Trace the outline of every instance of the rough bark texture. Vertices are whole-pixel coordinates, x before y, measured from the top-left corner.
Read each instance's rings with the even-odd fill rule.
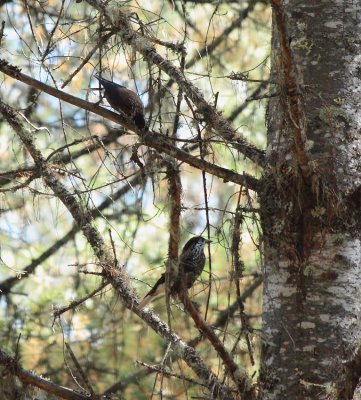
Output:
[[[276,22],[276,10],[278,2],[274,1],[273,74],[279,85],[280,96],[270,102],[268,113],[269,144],[268,151],[270,166],[263,177],[264,189],[261,195],[262,217],[265,238],[264,341],[260,382],[262,399],[351,399],[361,374],[359,343],[361,338],[360,320],[361,302],[360,281],[361,269],[360,215],[361,95],[361,5],[360,1],[344,0],[336,1],[292,0],[279,4],[283,16],[283,34],[287,35],[282,48],[282,28]],[[309,175],[305,175],[298,146],[303,145]],[[286,84],[293,72],[298,86],[291,92]],[[283,54],[288,42],[291,50],[291,58]],[[295,106],[300,120],[293,120]],[[296,134],[303,139],[297,142]]]

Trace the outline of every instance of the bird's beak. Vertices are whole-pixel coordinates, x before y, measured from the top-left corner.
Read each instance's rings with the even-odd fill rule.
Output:
[[[205,243],[212,243],[212,241],[207,239],[205,239]]]

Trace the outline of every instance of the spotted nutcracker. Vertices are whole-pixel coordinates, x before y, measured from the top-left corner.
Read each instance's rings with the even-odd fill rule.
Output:
[[[105,90],[105,96],[109,103],[114,109],[123,113],[140,129],[145,128],[144,108],[143,104],[139,96],[133,91],[128,89],[124,86],[103,78],[95,74],[95,78],[98,79],[101,84]]]
[[[211,243],[211,241],[199,236],[191,238],[184,246],[179,261],[178,275],[170,288],[170,294],[174,296],[184,288],[188,289],[191,288],[203,270],[205,263],[204,247],[206,243]],[[165,273],[163,273],[159,279],[138,306],[142,309],[159,294],[164,293],[165,291]]]

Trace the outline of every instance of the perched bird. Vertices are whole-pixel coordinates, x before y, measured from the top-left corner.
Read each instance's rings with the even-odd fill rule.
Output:
[[[188,289],[191,288],[203,270],[205,263],[204,247],[206,243],[211,243],[211,241],[199,236],[191,238],[184,246],[179,261],[178,275],[171,285],[170,294],[174,295],[180,292],[184,288]],[[165,292],[165,273],[163,273],[160,278],[153,287],[147,294],[138,306],[142,309],[159,294]]]
[[[105,90],[105,96],[109,103],[115,110],[120,111],[126,115],[139,129],[143,129],[145,127],[144,108],[143,104],[139,96],[133,91],[126,88],[126,87],[103,78],[95,74],[95,78],[101,83]]]

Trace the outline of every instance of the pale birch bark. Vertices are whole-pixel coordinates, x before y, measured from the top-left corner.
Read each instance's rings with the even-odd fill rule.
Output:
[[[280,96],[270,102],[268,116],[269,143],[268,154],[271,166],[264,177],[265,188],[261,197],[265,242],[263,347],[261,379],[261,399],[352,399],[361,374],[360,346],[361,342],[361,252],[360,229],[361,135],[361,1],[335,1],[291,0],[283,3],[287,37],[293,55],[293,68],[298,86],[298,105],[302,115],[301,127],[312,173],[309,179],[302,177],[298,169],[293,142],[294,121],[290,117],[280,58],[279,34],[275,27],[273,35],[273,76],[279,83]]]

